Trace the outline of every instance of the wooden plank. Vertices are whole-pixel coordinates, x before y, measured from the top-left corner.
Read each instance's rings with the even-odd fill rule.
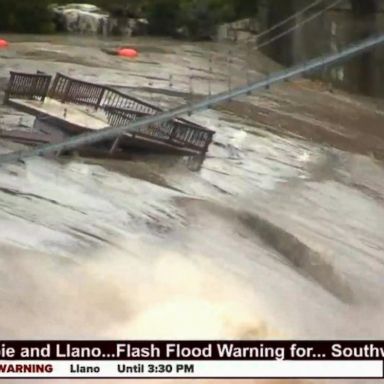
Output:
[[[61,103],[58,101],[47,97],[44,103],[38,101],[28,100],[10,99],[12,105],[36,116],[42,114],[62,120],[63,124],[67,123],[70,125],[74,125],[79,127],[79,129],[97,130],[105,128],[109,126],[107,120],[91,114],[85,110],[85,108],[77,105],[65,104]]]

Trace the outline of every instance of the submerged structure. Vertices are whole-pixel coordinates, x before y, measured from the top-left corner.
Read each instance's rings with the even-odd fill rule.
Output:
[[[54,77],[44,73],[29,74],[25,73],[11,72],[9,82],[5,92],[5,103],[21,111],[36,116],[33,131],[20,130],[0,131],[1,137],[25,144],[33,144],[58,143],[73,135],[119,126],[127,126],[135,120],[162,112],[159,108],[136,98],[109,87],[72,78],[59,73]],[[81,150],[87,154],[127,158],[134,152],[159,153],[164,153],[203,159],[213,138],[213,131],[181,118],[175,118],[168,121],[149,124],[129,133],[124,133],[112,140],[102,142]]]

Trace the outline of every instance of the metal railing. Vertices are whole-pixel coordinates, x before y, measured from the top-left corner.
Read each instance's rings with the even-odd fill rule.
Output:
[[[33,74],[10,72],[10,79],[7,87],[5,91],[5,97],[4,102],[7,103],[10,98],[24,99],[33,100],[43,101],[47,95],[48,91],[51,81],[52,77],[46,74],[41,73]]]
[[[97,107],[98,103],[101,98],[104,91],[103,87],[98,85],[74,79],[62,74],[56,74],[51,88],[49,92],[49,97],[55,99],[64,103],[72,103],[89,106]]]
[[[76,136],[57,144],[44,145],[34,149],[14,152],[0,155],[0,163],[12,162],[25,158],[44,155],[48,153],[74,149],[74,148],[117,137],[125,132],[129,132],[133,133],[142,127],[155,123],[165,122],[183,115],[206,109],[217,103],[259,90],[264,89],[269,86],[298,76],[302,74],[315,71],[329,65],[333,65],[357,55],[374,47],[379,44],[384,43],[384,33],[378,36],[374,36],[354,44],[337,53],[331,54],[310,60],[304,63],[282,71],[277,72],[259,81],[236,88],[227,92],[223,92],[190,105],[186,105],[164,112],[137,120],[126,126],[120,126],[108,128],[95,132],[83,134]]]
[[[50,97],[63,103],[71,103],[95,108],[95,110],[104,110],[110,127],[115,127],[119,125],[126,124],[149,115],[151,116],[163,112],[161,109],[143,101],[109,87],[81,80],[75,79],[60,73],[57,73],[48,94]],[[176,119],[163,123],[154,123],[147,127],[138,130],[136,133],[144,138],[154,139],[169,144],[194,150],[205,154],[215,132],[183,119]],[[36,97],[36,89],[30,89],[27,87],[24,91],[33,98]],[[19,83],[17,90],[23,91],[23,85],[28,84],[24,81]],[[25,76],[24,74],[12,73],[12,79]],[[37,78],[37,75],[25,75],[33,78]],[[45,87],[45,95],[47,92],[47,87]]]
[[[207,151],[209,145],[212,141],[214,132],[212,131],[188,122],[185,120],[172,119],[164,122],[155,122],[141,127],[131,134],[149,138],[155,138],[160,141],[180,147],[186,147],[204,153]],[[132,110],[106,106],[105,109],[109,125],[115,127],[129,124],[146,116],[145,113]]]
[[[150,104],[123,93],[110,87],[104,86],[81,80],[75,79],[60,73],[57,73],[52,86],[49,92],[49,96],[64,103],[73,103],[81,105],[91,106],[96,109],[110,107],[125,109],[129,109],[152,115],[162,111],[158,108]]]

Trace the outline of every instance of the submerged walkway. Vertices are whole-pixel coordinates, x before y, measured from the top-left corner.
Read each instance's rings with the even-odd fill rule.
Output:
[[[45,101],[20,99],[14,98],[8,100],[8,104],[27,113],[35,115],[43,114],[52,118],[66,120],[69,124],[83,128],[81,129],[97,130],[109,127],[109,125],[106,117],[99,113],[77,105],[69,104],[64,104],[56,100],[46,96]]]
[[[12,72],[6,92],[5,103],[25,112],[36,116],[54,129],[61,128],[68,136],[89,133],[123,125],[127,125],[137,120],[162,113],[162,109],[118,91],[112,88],[72,78],[62,74],[57,74],[53,80],[49,75],[42,73],[32,74]],[[189,156],[193,155],[204,156],[212,140],[214,132],[184,119],[170,119],[165,122],[154,122],[142,127],[134,132],[121,132],[113,142],[114,137],[103,141],[110,146],[110,153],[127,152],[128,148],[151,152],[163,152]]]
[[[151,115],[137,119],[139,120],[133,122],[114,126],[100,130],[97,132],[85,133],[68,139],[59,144],[45,145],[39,147],[31,150],[21,151],[0,155],[0,163],[10,162],[33,156],[38,156],[53,152],[65,150],[70,150],[79,147],[118,137],[127,132],[135,133],[150,126],[161,127],[171,122],[186,122],[178,117],[179,116],[206,109],[215,104],[268,87],[273,84],[281,82],[309,72],[313,72],[329,65],[333,65],[371,49],[377,45],[384,43],[384,34],[367,39],[352,45],[340,52],[317,58],[283,71],[277,72],[267,77],[263,80],[250,84],[210,97],[191,105],[185,105],[166,112],[162,112],[158,111]],[[200,140],[196,137],[196,146],[202,149],[202,153],[207,151],[208,147],[213,135],[212,131],[206,130],[204,134],[201,131],[195,135],[204,139]],[[174,136],[173,139],[183,142],[183,138],[189,137],[191,132],[177,129],[173,131]],[[161,128],[156,130],[161,133]],[[122,113],[124,118],[124,107]]]

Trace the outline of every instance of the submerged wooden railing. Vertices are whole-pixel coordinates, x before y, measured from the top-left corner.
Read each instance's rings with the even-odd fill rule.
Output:
[[[43,101],[47,95],[51,81],[52,77],[49,75],[43,73],[29,74],[24,73],[10,72],[10,79],[7,87],[5,91],[5,97],[4,101],[7,102],[11,98],[34,100]]]
[[[215,95],[211,96],[192,104],[184,105],[174,109],[140,119],[127,126],[110,127],[110,128],[90,133],[86,133],[69,138],[58,143],[43,145],[33,149],[15,151],[10,153],[0,154],[0,164],[4,164],[26,159],[35,156],[40,156],[52,153],[71,150],[79,147],[117,138],[123,134],[128,133],[134,134],[139,129],[150,124],[168,121],[172,119],[176,119],[180,116],[204,110],[224,101],[265,89],[266,87],[283,82],[301,75],[316,71],[331,65],[339,64],[344,61],[375,47],[380,44],[384,44],[384,34],[380,34],[355,43],[339,52],[313,59],[297,65],[291,68],[285,69],[267,76],[261,80],[243,85]]]
[[[200,127],[185,120],[179,120],[175,119],[164,122],[155,122],[139,128],[135,133],[131,133],[133,136],[138,135],[150,138],[155,138],[157,139],[179,147],[186,147],[204,153],[207,151],[208,147],[212,140],[213,135],[213,131]],[[145,113],[131,110],[112,107],[106,107],[105,109],[109,125],[113,127],[121,126],[132,122],[146,116]]]
[[[49,93],[50,97],[61,101],[83,105],[95,107],[96,109],[108,107],[114,107],[124,109],[129,109],[151,115],[161,111],[162,110],[150,104],[118,91],[110,87],[104,86],[81,80],[71,78],[71,77],[58,73],[55,78]]]
[[[95,84],[84,82],[85,81],[76,80],[62,74],[56,74],[53,83],[49,92],[49,96],[54,99],[58,100],[64,103],[73,103],[90,106],[94,107],[98,105],[100,99],[104,91],[104,87]]]
[[[52,98],[65,102],[94,107],[96,111],[100,109],[105,112],[109,125],[112,127],[122,126],[143,117],[163,112],[161,109],[148,103],[109,87],[95,84],[85,81],[71,78],[62,74],[57,74],[53,82],[49,95]],[[171,144],[205,153],[208,149],[213,137],[214,132],[184,119],[175,119],[160,123],[155,123],[138,129],[137,134],[141,136],[154,139]]]
[[[164,111],[148,103],[109,87],[81,80],[74,79],[61,73],[57,73],[49,90],[52,77],[44,74],[28,74],[11,72],[11,77],[6,94],[6,101],[11,98],[22,99],[34,99],[43,101],[46,96],[61,102],[81,105],[104,111],[109,125],[115,127],[127,125],[136,120],[148,116],[153,116]],[[204,155],[212,141],[214,132],[184,119],[177,118],[162,122],[155,122],[140,128],[130,136],[141,137],[155,140],[184,149],[189,149]]]

